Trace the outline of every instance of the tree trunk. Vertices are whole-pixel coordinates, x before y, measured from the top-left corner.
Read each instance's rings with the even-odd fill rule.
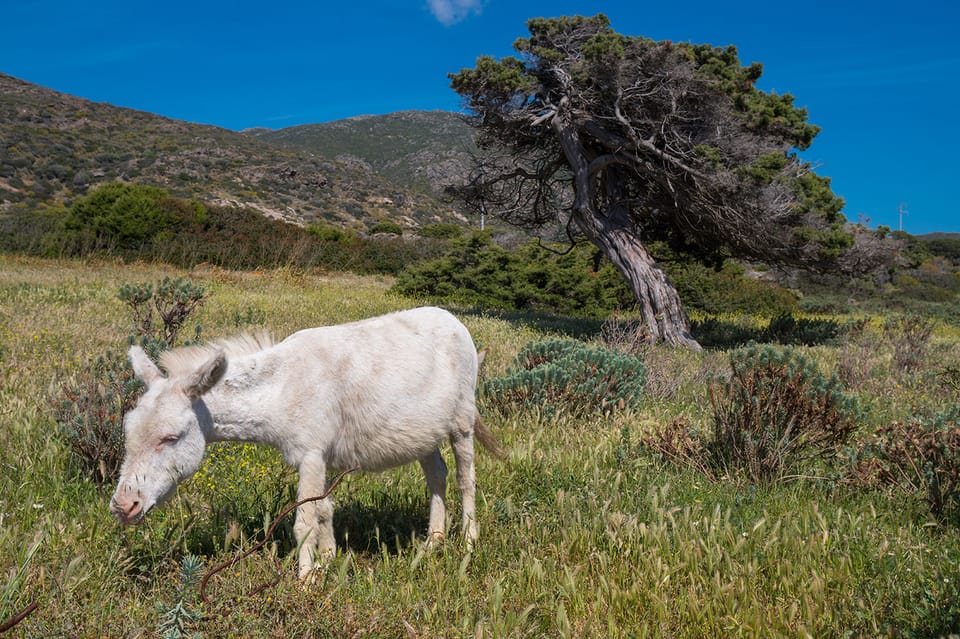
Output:
[[[626,279],[640,305],[642,319],[653,341],[682,346],[699,351],[703,348],[691,335],[689,321],[676,290],[642,244],[633,221],[620,193],[621,185],[616,167],[608,166],[602,157],[591,162],[575,128],[567,120],[566,114],[561,111],[553,117],[551,125],[557,134],[566,158],[573,170],[574,202],[572,208],[573,219],[584,233],[611,261]],[[595,172],[604,171],[605,207],[603,211],[595,211]]]
[[[575,215],[575,221],[588,238],[606,255],[626,279],[640,306],[642,320],[653,341],[686,347],[699,351],[703,348],[691,335],[689,320],[683,308],[676,289],[650,255],[631,226],[616,225],[615,214],[607,217]]]

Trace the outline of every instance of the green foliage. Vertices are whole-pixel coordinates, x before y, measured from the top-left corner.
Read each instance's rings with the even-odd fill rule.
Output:
[[[465,234],[465,228],[457,224],[449,223],[435,223],[422,226],[417,232],[420,237],[424,237],[449,240],[460,238]]]
[[[837,319],[797,317],[789,312],[770,319],[766,325],[753,321],[747,321],[742,316],[739,320],[713,316],[691,322],[691,329],[698,342],[705,347],[714,348],[736,348],[752,342],[810,346],[829,344],[834,344],[843,336],[859,327],[861,323],[855,320],[841,321]]]
[[[255,210],[213,206],[207,208],[204,216],[183,218],[173,227],[140,244],[122,244],[105,235],[99,236],[87,227],[69,231],[62,227],[65,213],[54,210],[35,212],[18,209],[10,215],[0,217],[0,250],[52,257],[108,255],[129,259],[163,262],[188,268],[203,264],[233,269],[248,269],[290,267],[303,269],[316,268],[332,271],[396,274],[408,265],[438,256],[446,247],[446,240],[425,238],[415,241],[406,241],[398,237],[362,237],[350,230],[323,224],[315,224],[305,228],[267,217]],[[172,198],[163,201],[178,210],[193,206],[190,202]]]
[[[856,326],[856,322],[850,321],[844,323],[834,319],[796,317],[791,314],[784,314],[770,320],[764,336],[764,341],[775,342],[788,345],[802,345],[809,346],[835,343],[838,338],[847,333]]]
[[[719,270],[697,261],[687,260],[665,262],[665,269],[676,288],[686,308],[700,310],[708,314],[745,313],[766,317],[773,317],[789,313],[794,313],[798,310],[797,299],[795,294],[775,284],[758,279],[745,277],[745,269],[733,260],[725,260]]]
[[[517,410],[502,415],[483,394],[482,417],[511,452],[506,463],[477,451],[479,543],[470,554],[457,547],[457,525],[440,551],[423,552],[426,506],[422,470],[415,464],[383,474],[352,474],[336,493],[338,554],[312,587],[298,583],[288,555],[280,582],[255,596],[240,598],[275,575],[274,558],[292,550],[286,522],[265,548],[219,576],[213,593],[229,616],[204,608],[202,622],[185,630],[211,636],[611,637],[654,636],[697,637],[939,637],[960,629],[960,529],[950,501],[943,522],[932,522],[924,490],[868,490],[851,482],[802,481],[759,485],[709,469],[706,478],[694,462],[660,463],[640,441],[656,428],[674,428],[674,451],[692,438],[701,444],[696,459],[710,460],[705,446],[710,427],[704,377],[727,362],[725,353],[651,347],[643,349],[648,381],[640,411],[553,419]],[[311,324],[348,321],[409,306],[417,302],[386,293],[384,278],[282,271],[232,276],[216,270],[184,271],[147,264],[118,268],[116,261],[27,259],[0,255],[0,340],[8,349],[0,374],[0,468],[0,594],[17,572],[13,611],[35,600],[41,607],[9,634],[15,636],[155,636],[159,620],[157,601],[168,611],[180,598],[181,558],[193,553],[210,566],[249,548],[295,491],[295,474],[271,448],[213,445],[199,473],[137,528],[122,528],[105,521],[105,494],[69,468],[66,440],[50,436],[50,423],[34,399],[46,396],[52,377],[73,376],[84,366],[83,353],[100,351],[129,324],[127,308],[111,301],[121,283],[184,275],[216,292],[219,308],[204,311],[204,333],[234,333],[232,309],[261,308],[278,336]],[[859,424],[864,434],[941,400],[934,387],[900,384],[887,372],[893,345],[880,336],[882,319],[873,319],[869,339],[881,368],[858,390],[861,401],[872,409]],[[500,318],[467,313],[461,317],[479,343],[491,346],[483,371],[490,377],[503,376],[524,345],[566,332],[567,326],[538,327],[530,314]],[[953,363],[960,334],[939,322],[932,342],[936,347],[917,379]],[[650,382],[666,369],[679,381],[669,398],[651,403]],[[804,351],[825,369],[834,365],[839,346],[825,345]],[[42,534],[43,542],[28,562],[25,554]]]
[[[342,227],[331,224],[323,223],[312,223],[306,227],[307,232],[323,242],[330,242],[335,243],[339,242],[348,243],[356,241],[358,237],[356,233]]]
[[[79,237],[91,237],[97,246],[116,245],[127,248],[135,248],[145,243],[169,239],[178,228],[185,223],[203,223],[207,211],[201,203],[172,198],[164,191],[156,187],[123,183],[111,183],[100,187],[91,193],[75,201],[64,221],[66,231]]]
[[[144,386],[135,376],[124,355],[110,350],[91,361],[72,379],[62,384],[59,398],[54,407],[55,418],[68,443],[81,472],[98,484],[109,484],[116,480],[124,457],[123,418],[135,405]],[[206,295],[203,287],[183,279],[166,277],[155,287],[148,284],[122,285],[117,296],[129,306],[133,322],[133,333],[129,339],[130,343],[138,342],[153,357],[175,344],[179,333],[186,321],[202,304]],[[153,318],[155,309],[161,322],[156,324]],[[200,332],[198,324],[195,336]]]
[[[933,516],[939,520],[960,509],[960,423],[955,413],[927,418],[919,417],[881,427],[861,445],[854,458],[854,477],[860,482],[898,487],[914,494],[923,494]]]
[[[646,376],[646,370],[641,360],[636,357],[586,345],[576,340],[551,340],[529,344],[516,358],[514,369],[505,376],[489,380],[484,384],[483,393],[502,411],[516,409],[529,411],[535,409],[546,415],[564,413],[575,415],[594,413],[607,414],[627,408],[635,408],[640,400]]]
[[[596,272],[592,269],[594,257],[592,248],[578,246],[565,255],[551,254],[532,241],[513,252],[494,244],[489,233],[474,233],[467,237],[454,240],[448,252],[442,257],[409,267],[399,274],[393,290],[402,294],[427,297],[439,303],[464,305],[490,309],[547,311],[577,316],[600,316],[633,302],[633,297],[612,265],[605,261]]]
[[[944,257],[952,261],[956,264],[960,264],[960,236],[949,236],[925,238],[922,240],[926,246],[927,249],[932,255]]]
[[[380,221],[368,228],[368,233],[373,234],[387,234],[399,236],[403,234],[403,227],[397,223],[389,221]]]
[[[730,353],[731,375],[729,380],[710,383],[709,393],[713,416],[713,439],[709,445],[715,466],[730,472],[744,472],[754,482],[779,481],[799,474],[804,461],[829,459],[843,446],[857,427],[861,413],[856,399],[844,394],[838,379],[823,377],[814,362],[790,347],[782,350],[767,346],[753,346]]]

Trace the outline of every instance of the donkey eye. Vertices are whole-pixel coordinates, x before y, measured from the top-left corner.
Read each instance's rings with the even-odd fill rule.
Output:
[[[170,434],[172,435],[167,435],[161,438],[160,443],[163,444],[169,444],[177,442],[180,438],[180,435]]]

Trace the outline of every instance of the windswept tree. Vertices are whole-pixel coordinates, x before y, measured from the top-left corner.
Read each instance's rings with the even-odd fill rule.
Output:
[[[451,75],[452,87],[464,98],[478,132],[477,142],[491,153],[480,162],[470,183],[453,189],[462,199],[517,226],[533,230],[559,223],[571,237],[584,236],[604,253],[627,279],[638,301],[644,322],[654,339],[698,348],[677,292],[648,250],[654,241],[703,258],[729,255],[768,263],[813,269],[856,270],[867,259],[841,212],[843,201],[831,192],[829,179],[819,176],[796,154],[808,147],[820,129],[808,123],[806,110],[794,106],[792,96],[758,90],[761,64],[741,65],[735,48],[661,42],[615,33],[604,15],[529,20],[530,37],[515,41],[516,57],[479,57],[475,66]]]

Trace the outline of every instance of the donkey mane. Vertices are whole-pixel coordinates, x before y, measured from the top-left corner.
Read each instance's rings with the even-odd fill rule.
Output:
[[[274,345],[273,337],[268,330],[262,329],[254,333],[244,333],[234,337],[218,340],[210,344],[185,346],[166,351],[161,354],[159,360],[160,365],[170,377],[177,377],[191,373],[208,361],[213,354],[219,350],[223,350],[228,359],[250,354],[264,350]]]

